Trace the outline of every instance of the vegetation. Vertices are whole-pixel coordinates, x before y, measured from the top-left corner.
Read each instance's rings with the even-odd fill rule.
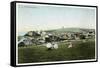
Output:
[[[67,42],[60,42],[58,43],[59,47],[58,49],[49,50],[49,52],[45,46],[40,46],[36,45],[38,46],[34,45],[26,47],[18,47],[18,63],[27,63],[42,62],[57,61],[62,61],[75,60],[79,60],[90,59],[94,59],[95,57],[95,41],[93,40],[89,40],[85,42],[79,41],[80,42],[76,41],[74,44],[74,47],[70,48],[68,48],[68,46]]]

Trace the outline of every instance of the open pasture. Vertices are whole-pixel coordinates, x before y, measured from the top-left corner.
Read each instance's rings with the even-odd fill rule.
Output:
[[[67,42],[59,42],[58,45],[59,48],[57,49],[47,50],[46,46],[35,45],[24,47],[18,47],[18,63],[30,63],[39,62],[43,62],[58,61],[62,61],[77,60],[92,59],[96,58],[95,57],[95,41],[93,40],[89,40],[85,42],[79,41],[74,42],[74,47],[70,48],[68,48],[68,46]]]

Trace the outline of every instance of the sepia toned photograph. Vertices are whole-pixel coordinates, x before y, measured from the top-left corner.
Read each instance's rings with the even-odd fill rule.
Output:
[[[63,63],[89,61],[96,61],[97,59],[97,37],[96,14],[96,7],[85,6],[65,5],[50,4],[30,3],[16,3],[16,64],[19,65],[27,65],[34,64],[32,65],[38,64],[42,64],[59,63]]]

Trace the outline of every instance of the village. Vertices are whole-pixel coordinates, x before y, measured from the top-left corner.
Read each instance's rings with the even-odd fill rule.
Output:
[[[83,30],[80,32],[75,32],[69,31],[71,32],[66,31],[62,32],[52,31],[30,31],[25,34],[25,35],[20,37],[19,35],[18,40],[18,47],[25,47],[35,45],[42,45],[43,47],[43,45],[48,47],[49,46],[45,44],[49,43],[57,43],[55,44],[65,41],[67,42],[65,43],[70,45],[68,46],[69,48],[74,46],[72,45],[74,44],[73,41],[83,41],[84,42],[88,40],[89,39],[95,39],[95,31],[93,30],[87,29],[89,30],[85,29],[81,29]]]

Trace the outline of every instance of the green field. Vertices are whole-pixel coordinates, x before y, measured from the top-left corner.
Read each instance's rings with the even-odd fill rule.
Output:
[[[27,63],[42,62],[57,61],[62,61],[75,60],[79,60],[90,59],[94,59],[95,57],[95,41],[94,40],[90,40],[89,42],[89,40],[85,42],[80,41],[79,43],[78,41],[74,42],[74,47],[70,48],[68,48],[68,44],[66,42],[62,42],[58,43],[59,47],[58,49],[49,50],[49,52],[45,46],[40,46],[36,45],[38,46],[34,45],[26,47],[18,47],[18,63]]]

